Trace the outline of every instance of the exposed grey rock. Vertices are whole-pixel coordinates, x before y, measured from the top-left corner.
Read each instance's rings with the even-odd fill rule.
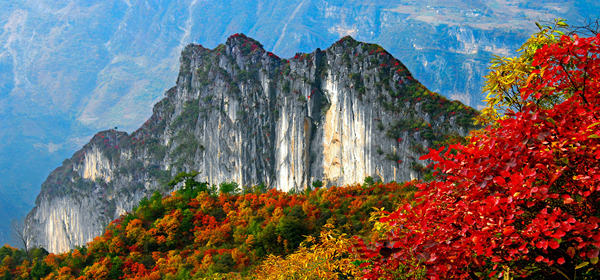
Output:
[[[182,171],[199,170],[198,180],[216,184],[233,181],[243,186],[264,185],[286,191],[305,189],[318,179],[326,186],[360,183],[369,176],[382,181],[404,181],[420,177],[418,158],[425,148],[447,135],[465,135],[475,111],[430,92],[417,82],[403,65],[380,47],[358,42],[347,36],[324,51],[318,49],[311,54],[297,54],[293,59],[285,60],[265,51],[259,43],[243,35],[234,35],[223,45],[211,50],[198,45],[188,45],[182,53],[180,71],[176,86],[166,92],[166,97],[155,106],[151,118],[139,129],[131,134],[110,130],[101,132],[48,177],[36,202],[36,206],[27,218],[30,242],[44,247],[51,252],[63,252],[77,245],[82,245],[101,233],[108,222],[134,207],[140,199],[158,190],[164,193],[173,191],[164,187],[171,177]]]

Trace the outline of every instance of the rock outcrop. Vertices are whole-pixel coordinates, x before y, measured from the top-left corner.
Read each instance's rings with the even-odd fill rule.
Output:
[[[465,135],[476,112],[472,109],[428,91],[412,77],[406,67],[379,46],[358,42],[347,36],[323,51],[318,49],[310,54],[299,53],[292,59],[282,59],[263,49],[261,43],[237,33],[213,50],[197,45],[188,45],[182,53],[180,71],[176,86],[166,92],[166,97],[155,105],[152,116],[141,128],[130,134],[113,130],[100,132],[61,166],[51,173],[26,220],[30,243],[44,247],[51,252],[63,252],[75,246],[84,244],[103,231],[108,222],[134,207],[141,198],[157,191],[167,193],[171,191],[165,184],[178,172],[199,170],[198,180],[216,184],[234,181],[241,186],[264,185],[269,188],[299,191],[311,186],[313,182],[320,181],[326,186],[360,183],[368,176],[384,181],[403,181],[420,177],[423,169],[418,159],[426,149],[449,137]]]

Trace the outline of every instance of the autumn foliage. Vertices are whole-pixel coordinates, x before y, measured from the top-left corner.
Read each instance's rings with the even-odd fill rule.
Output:
[[[390,272],[401,270],[407,273],[425,267],[428,279],[483,279],[528,277],[532,279],[598,279],[600,272],[598,260],[600,244],[600,123],[600,37],[582,38],[563,36],[554,43],[545,45],[536,51],[532,61],[532,76],[520,90],[521,100],[538,99],[554,95],[561,96],[561,101],[549,109],[530,101],[519,112],[508,111],[507,117],[498,121],[498,125],[473,134],[466,145],[457,144],[431,151],[422,158],[434,161],[438,180],[427,183],[419,183],[414,206],[406,205],[380,219],[390,229],[382,239],[370,243],[365,241],[355,248],[369,262],[364,264],[368,279],[390,278]]]
[[[268,256],[255,270],[254,279],[274,280],[285,279],[301,279],[305,280],[312,279],[318,280],[323,279],[356,279],[363,275],[357,263],[359,260],[358,256],[351,254],[349,250],[354,242],[349,236],[334,229],[333,225],[326,224],[318,239],[310,236],[302,243],[300,248],[294,253],[284,257],[272,255]]]
[[[242,193],[233,193],[235,188],[222,183],[221,192],[217,194],[216,189],[194,181],[192,175],[177,176],[184,183],[184,188],[165,197],[157,193],[151,198],[142,200],[138,208],[111,223],[103,235],[96,238],[85,246],[64,254],[45,254],[29,262],[22,256],[14,257],[24,252],[6,247],[0,251],[5,260],[0,269],[0,276],[9,279],[30,279],[28,275],[35,274],[34,279],[199,279],[207,277],[214,279],[257,279],[255,273],[264,273],[266,269],[254,270],[264,261],[282,263],[293,260],[290,264],[299,264],[298,259],[314,260],[319,259],[322,265],[303,270],[304,275],[336,275],[338,268],[348,266],[353,259],[349,251],[351,245],[351,235],[370,235],[372,224],[369,218],[374,209],[384,207],[390,211],[413,196],[415,189],[396,183],[323,188],[298,194],[290,194],[275,190],[261,191],[257,188],[249,189]],[[351,275],[359,271],[357,266],[344,268],[344,273]],[[270,268],[273,273],[282,273],[286,266]],[[331,235],[333,231],[342,233]]]

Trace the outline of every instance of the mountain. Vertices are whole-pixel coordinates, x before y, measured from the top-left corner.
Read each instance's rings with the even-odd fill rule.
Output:
[[[75,246],[84,244],[101,233],[108,222],[134,207],[140,199],[158,190],[166,194],[173,190],[162,188],[175,175],[181,172],[199,171],[198,180],[214,185],[231,181],[243,186],[261,185],[285,191],[301,191],[314,184],[327,186],[353,184],[369,177],[383,181],[404,181],[420,177],[424,166],[417,160],[428,147],[439,145],[438,141],[463,135],[470,129],[475,110],[431,92],[414,79],[405,66],[378,45],[362,43],[346,36],[322,52],[319,48],[310,54],[298,53],[288,60],[264,50],[260,43],[242,34],[234,34],[225,43],[211,50],[198,45],[188,45],[182,53],[177,85],[166,92],[166,97],[155,105],[152,115],[141,128],[130,134],[112,129],[96,134],[89,143],[49,175],[26,221],[30,241],[52,252],[63,252]]]
[[[225,2],[221,1],[174,1],[160,0],[86,1],[48,0],[28,1],[0,0],[0,133],[0,189],[6,196],[11,220],[31,209],[41,184],[50,172],[81,147],[98,131],[116,127],[131,132],[140,126],[151,114],[152,107],[177,77],[177,61],[182,48],[189,43],[197,43],[213,48],[232,34],[242,32],[260,40],[268,49],[283,57],[292,57],[296,51],[310,52],[318,47],[325,48],[345,35],[381,45],[405,63],[419,81],[432,90],[475,107],[480,106],[482,78],[492,54],[511,54],[535,29],[533,22],[563,17],[574,23],[600,14],[598,1],[408,1],[270,0]],[[0,229],[11,222],[0,217]]]

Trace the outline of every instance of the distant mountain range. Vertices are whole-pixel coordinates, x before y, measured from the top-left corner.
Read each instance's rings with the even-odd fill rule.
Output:
[[[445,1],[341,1],[319,0],[233,1],[161,1],[157,0],[93,1],[41,0],[31,1],[8,0],[0,2],[0,134],[0,191],[4,196],[0,225],[8,225],[11,218],[21,215],[30,208],[42,182],[49,172],[89,140],[95,131],[117,127],[130,132],[151,115],[151,107],[173,83],[177,75],[179,54],[187,43],[197,43],[212,48],[232,34],[242,32],[262,42],[266,48],[283,57],[292,57],[297,52],[308,52],[318,47],[324,48],[345,35],[351,35],[358,40],[380,44],[403,62],[419,81],[432,90],[476,107],[481,104],[480,90],[487,63],[493,54],[511,54],[535,29],[533,22],[562,17],[574,22],[600,14],[600,5],[595,1],[454,1],[450,5]]]

